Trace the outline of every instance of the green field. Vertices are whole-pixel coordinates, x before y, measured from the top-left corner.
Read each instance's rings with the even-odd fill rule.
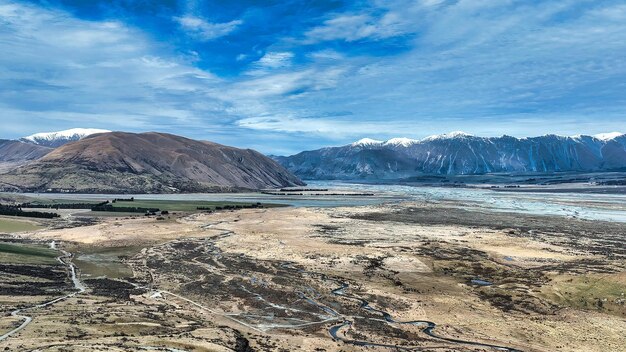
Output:
[[[4,218],[0,218],[0,233],[9,233],[25,231],[32,231],[37,230],[42,228],[42,226],[37,225],[34,223],[26,221],[15,220],[2,217]]]
[[[256,202],[209,201],[183,200],[148,200],[136,199],[133,201],[118,201],[109,204],[115,207],[156,208],[160,210],[188,212],[196,212],[198,207],[207,208],[214,210],[216,207],[233,206],[250,206],[256,204]],[[95,205],[107,200],[111,200],[111,198],[104,198],[100,200],[91,199],[87,200],[78,198],[60,199],[40,197],[31,197],[27,199],[20,199],[21,202],[28,202],[34,205],[51,206],[49,205],[80,203]],[[278,204],[262,204],[262,207],[268,208],[285,206]],[[114,216],[128,216],[137,215],[137,213],[118,213]],[[102,212],[96,212],[99,213],[91,215],[103,215]],[[86,212],[90,210],[85,209]],[[18,201],[16,198],[14,201]]]
[[[43,245],[25,244],[18,243],[0,242],[0,263],[13,263],[44,264],[53,264],[58,263],[56,259],[59,255],[58,251],[49,248]]]

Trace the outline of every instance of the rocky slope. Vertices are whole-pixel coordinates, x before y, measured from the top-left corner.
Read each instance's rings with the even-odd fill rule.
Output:
[[[0,173],[11,169],[30,161],[39,159],[53,150],[51,148],[40,146],[13,140],[0,140]]]
[[[364,139],[346,146],[327,148],[304,152],[288,157],[275,157],[277,161],[303,179],[357,179],[361,178],[382,179],[396,179],[425,174],[466,175],[504,172],[513,173],[540,173],[570,171],[601,171],[626,169],[626,134],[615,133],[593,136],[582,135],[569,137],[550,135],[528,138],[518,138],[507,136],[487,138],[474,136],[459,132],[429,137],[422,140],[415,140],[404,138],[396,138],[385,142],[368,139]]]
[[[0,176],[0,188],[7,190],[38,191],[54,191],[119,193],[160,193],[230,191],[302,185],[300,180],[274,161],[253,150],[244,150],[204,141],[198,141],[163,133],[133,133],[113,132],[90,136],[59,147],[41,159],[18,168]]]

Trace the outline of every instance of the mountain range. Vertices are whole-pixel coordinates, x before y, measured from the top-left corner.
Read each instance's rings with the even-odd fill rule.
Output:
[[[500,137],[478,137],[460,131],[446,134],[432,136],[419,140],[404,138],[398,138],[382,141],[366,138],[345,146],[324,148],[316,150],[303,152],[290,156],[273,158],[302,179],[400,179],[427,174],[444,175],[471,175],[493,173],[545,173],[571,171],[605,171],[626,169],[626,134],[616,132],[591,136],[584,135],[570,136],[547,135],[538,137],[518,138],[504,135]]]
[[[206,141],[199,141],[164,133],[130,133],[93,129],[73,129],[64,131],[36,134],[16,140],[0,140],[0,191],[52,191],[96,193],[156,193],[238,191],[303,185],[301,179],[343,179],[398,180],[424,175],[475,175],[497,173],[535,174],[574,171],[586,172],[626,170],[626,135],[618,132],[590,136],[586,135],[569,136],[547,135],[537,137],[517,138],[509,136],[493,137],[479,137],[460,132],[432,136],[419,140],[407,138],[395,138],[385,141],[365,138],[345,146],[324,148],[285,157],[267,157],[253,150],[230,147]]]
[[[205,141],[199,141],[164,133],[130,133],[109,131],[80,137],[74,141],[67,141],[67,134],[55,135],[50,133],[51,138],[36,138],[36,142],[8,141],[7,148],[19,149],[24,158],[21,165],[6,170],[0,176],[0,190],[11,191],[44,191],[98,193],[159,193],[237,191],[303,185],[302,181],[271,159],[253,150],[236,148]],[[44,139],[48,145],[55,145],[55,139],[65,140],[60,147],[52,148],[41,145]],[[0,146],[0,159],[9,157],[1,153],[4,147]]]

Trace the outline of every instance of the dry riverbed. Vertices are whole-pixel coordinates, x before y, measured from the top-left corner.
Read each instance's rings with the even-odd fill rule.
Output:
[[[79,351],[107,350],[131,351],[154,350],[185,351],[355,351],[367,350],[484,351],[616,351],[626,345],[626,282],[625,253],[626,224],[513,214],[481,212],[414,203],[342,208],[290,208],[256,209],[177,215],[161,221],[150,218],[105,218],[86,226],[25,232],[0,240],[9,246],[41,246],[21,256],[22,263],[2,263],[0,336],[21,322],[9,313],[19,307],[29,307],[75,291],[69,276],[68,262],[49,261],[50,253],[43,250],[51,241],[74,255],[67,260],[78,265],[86,291],[47,307],[27,311],[33,320],[27,327],[0,342],[0,350]]]

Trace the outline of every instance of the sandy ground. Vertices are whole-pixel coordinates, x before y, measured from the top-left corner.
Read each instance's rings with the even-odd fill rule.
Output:
[[[307,271],[350,283],[349,293],[368,300],[372,306],[386,311],[398,321],[425,320],[436,322],[439,336],[502,346],[525,351],[618,351],[626,345],[624,295],[626,284],[623,258],[572,243],[585,243],[586,238],[568,241],[572,234],[542,234],[542,223],[537,223],[536,230],[503,226],[420,224],[402,218],[368,219],[368,215],[408,211],[417,204],[326,209],[306,208],[276,208],[188,215],[158,222],[152,218],[106,219],[96,225],[21,233],[20,238],[60,242],[69,247],[103,248],[137,246],[145,248],[124,261],[131,265],[136,276],[123,282],[129,287],[113,291],[86,280],[87,292],[46,309],[33,310],[34,322],[18,334],[0,343],[0,347],[12,350],[141,350],[165,347],[188,351],[274,351],[279,350],[334,351],[391,350],[385,347],[361,347],[330,338],[328,329],[345,319],[355,323],[339,332],[346,339],[416,347],[426,350],[488,351],[494,348],[440,340],[425,335],[418,327],[386,323],[376,314],[362,310],[353,301],[329,294],[338,284],[284,269],[284,262]],[[316,300],[338,312],[332,321],[301,328],[267,328],[266,318],[249,318],[250,313],[265,315],[270,311],[274,319],[308,319],[321,314],[312,307],[292,314],[302,306],[294,292],[308,286],[320,293]],[[471,278],[489,280],[494,284],[486,287],[471,284]],[[2,330],[16,320],[7,316],[0,319]],[[128,286],[127,281],[148,287],[142,290]],[[11,299],[3,295],[2,299],[9,307]]]

